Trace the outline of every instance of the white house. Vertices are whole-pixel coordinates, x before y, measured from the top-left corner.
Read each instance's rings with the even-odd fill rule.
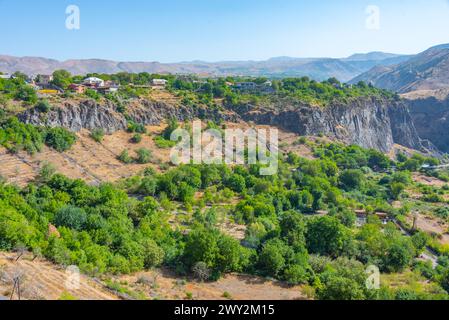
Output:
[[[0,74],[0,79],[10,79],[13,77],[9,74]]]
[[[105,81],[99,78],[95,77],[89,77],[83,80],[83,84],[96,87],[104,87],[105,85]]]
[[[164,79],[153,79],[152,81],[152,85],[154,86],[161,87],[165,87],[168,83],[168,81]]]

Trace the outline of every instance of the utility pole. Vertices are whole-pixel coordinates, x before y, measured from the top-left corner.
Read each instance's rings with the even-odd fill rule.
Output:
[[[18,300],[21,300],[21,296],[20,281],[20,277],[15,277],[13,281],[13,289],[11,293],[10,300],[13,300],[14,294],[17,291]]]

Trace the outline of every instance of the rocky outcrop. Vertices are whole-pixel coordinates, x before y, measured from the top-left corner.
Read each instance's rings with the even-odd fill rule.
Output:
[[[19,115],[19,119],[24,122],[36,125],[41,125],[53,127],[61,126],[76,132],[85,129],[91,130],[97,128],[102,128],[108,133],[112,133],[119,130],[123,130],[127,128],[127,122],[124,116],[114,110],[115,109],[108,105],[103,106],[96,103],[92,100],[86,100],[78,103],[72,102],[67,102],[58,107],[53,107],[51,111],[43,114],[36,109],[29,110]]]
[[[419,136],[430,141],[440,150],[449,154],[449,95],[444,99],[438,99],[434,97],[429,97],[420,99],[408,100],[407,103],[408,104],[411,116]]]
[[[402,102],[381,98],[359,98],[347,104],[336,104],[323,108],[312,107],[305,105],[274,106],[267,110],[255,110],[248,106],[239,108],[244,120],[262,124],[277,126],[302,135],[314,135],[323,134],[351,144],[355,144],[367,148],[372,148],[385,152],[389,152],[395,143],[418,150],[426,151],[412,122],[406,106]]]
[[[269,106],[253,106],[248,104],[223,110],[216,108],[209,108],[198,106],[185,106],[177,102],[146,100],[142,99],[131,102],[127,107],[126,116],[116,110],[116,106],[111,102],[99,104],[91,100],[79,102],[67,102],[45,114],[41,113],[37,110],[29,110],[19,116],[23,122],[40,125],[65,127],[73,131],[84,129],[102,128],[108,133],[120,130],[126,129],[128,120],[147,125],[158,125],[166,119],[175,118],[182,121],[198,118],[208,120],[222,120],[234,122],[241,120],[254,122],[258,124],[271,125],[302,135],[317,135],[322,134],[348,143],[379,150],[383,152],[390,152],[395,143],[418,150],[427,151],[418,135],[407,109],[403,102],[384,98],[359,98],[347,103],[337,103],[324,108],[314,107],[304,104],[280,100]]]
[[[145,100],[137,100],[132,102],[127,109],[126,115],[117,111],[117,107],[111,102],[100,104],[92,100],[87,100],[79,102],[66,102],[60,106],[54,107],[48,113],[42,113],[36,109],[31,109],[19,115],[19,119],[23,122],[38,125],[54,127],[60,126],[75,132],[85,129],[92,130],[98,128],[102,129],[109,134],[119,130],[126,130],[129,119],[145,125],[158,125],[166,119],[174,118],[181,121],[197,118],[212,120],[216,121],[221,119],[229,121],[236,121],[238,116],[215,109],[207,109],[199,107],[188,107],[176,104],[172,104],[159,101]]]

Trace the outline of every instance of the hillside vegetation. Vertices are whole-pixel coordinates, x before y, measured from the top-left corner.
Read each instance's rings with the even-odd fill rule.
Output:
[[[241,272],[277,278],[293,285],[309,285],[317,299],[390,299],[407,297],[416,299],[446,298],[448,268],[443,253],[440,266],[434,270],[426,264],[415,261],[432,239],[420,232],[410,237],[401,234],[393,223],[383,225],[375,215],[370,215],[367,224],[356,228],[355,209],[363,209],[370,213],[382,211],[399,220],[409,212],[406,207],[396,209],[389,205],[390,201],[403,198],[406,190],[412,183],[407,170],[417,170],[422,163],[434,163],[433,159],[415,157],[410,159],[402,158],[396,164],[378,152],[355,147],[346,147],[335,144],[316,144],[314,148],[317,160],[307,160],[292,153],[282,162],[278,175],[270,177],[258,176],[259,166],[241,167],[185,165],[160,174],[148,169],[142,175],[127,179],[115,185],[106,183],[99,186],[90,186],[80,180],[74,180],[44,171],[35,182],[22,189],[3,183],[0,188],[0,250],[17,250],[25,247],[37,256],[44,256],[58,264],[67,265],[76,264],[85,272],[92,275],[107,273],[124,274],[164,265],[182,275],[192,275],[201,280],[213,281],[230,272]],[[383,286],[380,291],[367,290],[365,284],[365,268],[372,264],[377,265],[383,273],[392,274],[411,269],[421,276],[430,279],[433,287],[420,289],[405,287],[399,289]],[[246,226],[246,234],[242,243],[217,228],[223,218]],[[401,170],[391,176],[383,174],[393,165]],[[58,234],[49,232],[49,225],[57,226]],[[328,213],[323,216],[313,214],[324,210]]]

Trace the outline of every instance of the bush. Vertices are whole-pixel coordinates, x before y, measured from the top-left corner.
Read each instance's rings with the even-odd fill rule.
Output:
[[[151,160],[152,154],[151,150],[145,149],[146,148],[141,148],[136,151],[137,157],[136,159],[137,163],[142,164],[146,164],[150,162]]]
[[[38,99],[36,91],[31,87],[27,85],[21,85],[18,89],[15,95],[16,100],[21,100],[30,104],[34,104],[36,103]]]
[[[259,263],[260,267],[267,275],[274,276],[278,276],[281,272],[285,266],[286,260],[285,262],[284,254],[286,250],[286,246],[283,242],[278,239],[274,239],[265,243],[259,256]]]
[[[97,101],[100,100],[101,96],[100,95],[97,91],[91,89],[87,89],[84,94],[88,97],[93,99]]]
[[[46,113],[50,111],[51,110],[51,106],[47,100],[42,100],[36,104],[35,108],[41,113]]]
[[[131,142],[137,144],[141,142],[142,140],[142,135],[138,133],[136,134],[131,138]]]
[[[146,268],[150,268],[160,266],[162,263],[164,259],[164,251],[158,246],[154,240],[149,239],[145,239],[145,240],[142,246],[143,246],[144,262]]]
[[[58,127],[56,128],[51,128],[46,130],[45,137],[45,143],[50,147],[51,147],[59,152],[63,152],[69,150],[76,141],[76,135],[63,128]]]
[[[92,139],[99,143],[101,143],[103,140],[105,133],[103,129],[102,128],[98,128],[93,130],[92,129],[91,135],[90,135]]]
[[[331,276],[331,277],[324,286],[317,291],[317,295],[320,300],[363,300],[365,297],[363,291],[355,280],[343,277],[335,276]]]
[[[129,121],[128,124],[128,132],[133,133],[137,133],[144,134],[148,131],[147,130],[143,124],[139,124],[132,121]]]
[[[129,155],[129,154],[128,150],[123,150],[117,158],[119,158],[117,159],[123,163],[128,164],[129,164],[133,162],[132,158]]]
[[[174,147],[177,143],[175,141],[167,140],[163,137],[161,136],[157,136],[153,139],[157,147],[161,149],[166,149]]]
[[[302,266],[298,265],[290,265],[284,272],[284,278],[287,283],[291,285],[306,284],[308,280],[308,276],[307,272]]]

